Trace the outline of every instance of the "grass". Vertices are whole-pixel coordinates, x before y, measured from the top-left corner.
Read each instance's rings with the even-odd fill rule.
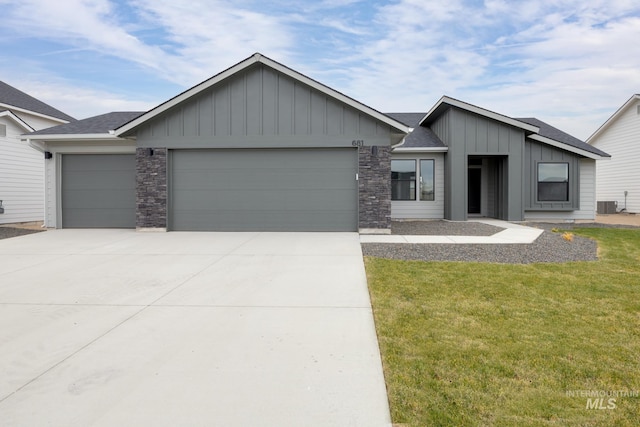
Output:
[[[618,229],[578,229],[573,233],[598,239],[600,261],[557,264],[510,265],[504,264],[401,261],[367,257],[366,267],[393,420],[396,424],[410,426],[603,426],[635,426],[640,424],[640,325],[640,230]],[[588,396],[580,396],[581,391],[623,392],[636,396],[606,396],[601,407],[607,407],[609,397],[615,399],[613,409],[587,409]]]

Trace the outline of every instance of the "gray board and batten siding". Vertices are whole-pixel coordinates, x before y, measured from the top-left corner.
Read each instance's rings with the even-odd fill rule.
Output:
[[[506,220],[519,221],[523,219],[524,212],[523,205],[524,182],[522,172],[524,168],[524,150],[525,134],[523,130],[476,114],[451,107],[431,124],[432,131],[449,147],[446,158],[445,185],[445,219],[463,221],[467,220],[468,185],[467,178],[467,168],[469,155],[488,159],[491,167],[490,178],[493,205],[488,208],[495,217]]]
[[[333,97],[263,64],[254,64],[194,95],[141,124],[135,130],[138,152],[144,154],[144,148],[168,148],[168,214],[164,223],[145,224],[149,227],[166,227],[170,230],[242,231],[246,230],[297,231],[355,231],[369,223],[359,220],[359,194],[357,177],[359,170],[359,151],[380,147],[388,148],[398,135],[389,125]],[[376,188],[374,194],[367,194],[367,202],[377,198],[381,190]],[[382,165],[377,173],[388,173],[389,168]]]
[[[136,180],[135,158],[134,154],[64,154],[61,158],[62,169],[61,176],[62,228],[134,228],[136,204],[135,190]]]
[[[525,189],[525,211],[572,211],[580,209],[580,163],[581,156],[576,154],[540,143],[527,140],[525,145],[527,160],[525,167],[524,176],[526,176],[528,184]],[[552,202],[548,201],[541,202],[537,200],[538,162],[553,163],[564,163],[568,164],[569,170],[569,176],[568,201],[556,201]]]
[[[261,64],[256,64],[201,92],[143,124],[135,131],[138,147],[165,147],[171,149],[194,148],[273,148],[326,147],[352,147],[355,140],[367,146],[390,146],[392,131],[390,126],[303,83]]]

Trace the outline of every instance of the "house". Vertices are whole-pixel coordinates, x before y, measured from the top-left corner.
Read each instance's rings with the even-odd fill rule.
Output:
[[[47,227],[129,227],[141,230],[389,231],[392,218],[443,218],[462,221],[475,214],[509,220],[594,218],[595,206],[595,162],[607,154],[535,119],[514,119],[444,96],[428,113],[384,114],[258,53],[146,112],[112,113],[28,134],[23,137],[51,155],[47,163]]]
[[[640,213],[640,170],[637,165],[640,160],[640,94],[635,94],[626,102],[600,127],[588,138],[587,143],[601,150],[605,150],[612,155],[611,161],[598,163],[596,192],[598,202],[604,202],[603,213],[615,213],[615,211],[622,211],[632,213]],[[614,208],[608,211],[606,202],[613,202]]]
[[[76,119],[45,103],[1,81],[0,82],[0,224],[18,223],[23,222],[42,221],[44,214],[44,160],[42,154],[21,139],[22,134],[70,122]]]

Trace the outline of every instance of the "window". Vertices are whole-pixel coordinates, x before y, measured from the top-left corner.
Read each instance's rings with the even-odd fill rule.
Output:
[[[569,167],[568,163],[538,163],[538,201],[569,201]]]
[[[420,200],[427,201],[435,201],[434,175],[434,160],[420,160]]]
[[[0,124],[0,137],[6,137],[6,125],[4,124]]]
[[[416,160],[391,160],[391,175],[392,187],[391,196],[392,200],[416,200]]]

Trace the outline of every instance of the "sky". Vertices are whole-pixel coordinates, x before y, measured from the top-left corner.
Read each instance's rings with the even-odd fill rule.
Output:
[[[640,3],[636,0],[393,0],[57,0],[0,0],[0,80],[9,84],[79,119],[112,111],[145,111],[258,52],[382,112],[427,112],[444,94],[511,117],[536,117],[581,139],[586,139],[635,93],[640,93]]]

